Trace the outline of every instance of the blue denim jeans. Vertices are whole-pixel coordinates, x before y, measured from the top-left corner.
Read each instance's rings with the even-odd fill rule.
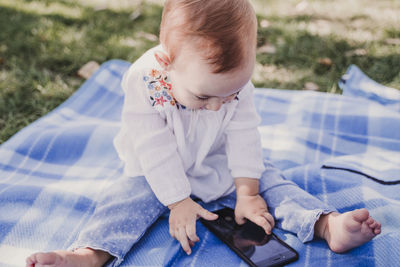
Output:
[[[97,205],[93,215],[79,235],[78,240],[69,248],[74,249],[85,247],[106,251],[114,257],[106,266],[118,266],[135,243],[143,236],[146,231],[168,208],[159,202],[146,181],[145,177],[121,177],[109,188],[105,191],[102,198]],[[334,211],[335,208],[327,206],[321,201],[300,188],[295,184],[281,176],[279,170],[267,164],[267,170],[263,174],[260,180],[260,194],[266,201],[269,211],[275,218],[276,227],[295,233],[302,242],[306,242],[312,240],[314,236],[314,225],[321,215]],[[217,200],[219,204],[234,209],[236,201],[236,194],[234,192]]]

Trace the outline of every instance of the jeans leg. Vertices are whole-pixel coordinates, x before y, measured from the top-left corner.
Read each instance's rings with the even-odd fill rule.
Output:
[[[142,237],[145,232],[168,208],[158,201],[144,177],[121,177],[109,188],[103,192],[104,195],[97,205],[93,214],[81,232],[77,241],[69,248],[74,249],[88,247],[105,251],[114,256],[114,259],[107,264],[107,266],[118,266],[122,261],[133,245]]]
[[[322,214],[326,214],[336,210],[335,208],[325,204],[320,200],[310,194],[291,181],[285,179],[279,170],[270,164],[267,164],[267,169],[263,174],[260,180],[260,194],[266,201],[269,211],[275,219],[276,226],[284,230],[297,234],[298,238],[303,242],[311,241],[314,237],[314,225]],[[236,193],[234,192],[219,201],[222,205],[234,208],[236,201]]]

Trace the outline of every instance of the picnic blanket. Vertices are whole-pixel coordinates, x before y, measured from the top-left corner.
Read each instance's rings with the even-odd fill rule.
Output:
[[[345,254],[336,254],[330,251],[325,242],[318,240],[303,245],[295,235],[279,229],[273,231],[299,252],[300,258],[290,266],[398,266],[400,258],[400,131],[399,94],[397,90],[379,85],[368,78],[353,65],[339,83],[345,95],[337,95],[317,92],[264,89],[256,89],[255,102],[262,119],[260,128],[264,156],[282,170],[283,175],[323,201],[337,207],[341,212],[364,207],[369,209],[372,216],[382,223],[382,233],[372,241]],[[36,251],[48,251],[68,248],[90,217],[102,192],[122,173],[122,164],[113,148],[112,140],[119,128],[123,95],[120,85],[121,77],[129,66],[129,62],[113,60],[103,64],[99,70],[71,97],[55,110],[23,129],[0,146],[0,266],[24,266],[25,257]],[[164,214],[132,249],[121,266],[245,266],[247,265],[198,221],[197,231],[201,241],[193,248],[193,253],[188,257],[177,242],[168,235],[168,214]],[[214,202],[202,205],[212,211],[220,207]]]

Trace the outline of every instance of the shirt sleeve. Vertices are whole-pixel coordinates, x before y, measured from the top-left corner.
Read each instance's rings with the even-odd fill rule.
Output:
[[[225,131],[226,135],[226,150],[228,161],[228,166],[231,172],[231,175],[235,178],[243,177],[259,179],[265,168],[263,162],[262,153],[261,138],[257,128],[261,121],[261,119],[255,108],[253,95],[254,87],[250,81],[238,95],[239,100],[233,115]]]
[[[153,107],[150,102],[143,79],[144,72],[130,69],[124,76],[122,81],[122,85],[125,95],[122,113],[122,127],[126,127],[134,152],[139,161],[141,168],[148,183],[156,196],[161,203],[166,206],[186,198],[190,196],[191,192],[190,184],[184,170],[181,158],[178,153],[176,140],[172,130],[168,126],[165,118],[163,118],[162,114]],[[130,164],[128,161],[124,164]]]

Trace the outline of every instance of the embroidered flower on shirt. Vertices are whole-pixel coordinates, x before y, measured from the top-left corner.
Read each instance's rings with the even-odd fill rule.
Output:
[[[164,106],[164,103],[168,101],[164,99],[162,95],[161,97],[157,98],[156,99],[156,105],[159,105]]]
[[[156,70],[157,69],[152,69],[150,75],[151,77],[156,78],[161,75],[160,71]]]
[[[143,80],[146,84],[149,91],[149,95],[152,106],[156,107],[156,108],[160,107],[173,106],[179,109],[186,109],[186,107],[178,103],[175,99],[172,92],[172,86],[169,80],[167,72],[153,69],[148,72],[148,74],[143,77]]]

